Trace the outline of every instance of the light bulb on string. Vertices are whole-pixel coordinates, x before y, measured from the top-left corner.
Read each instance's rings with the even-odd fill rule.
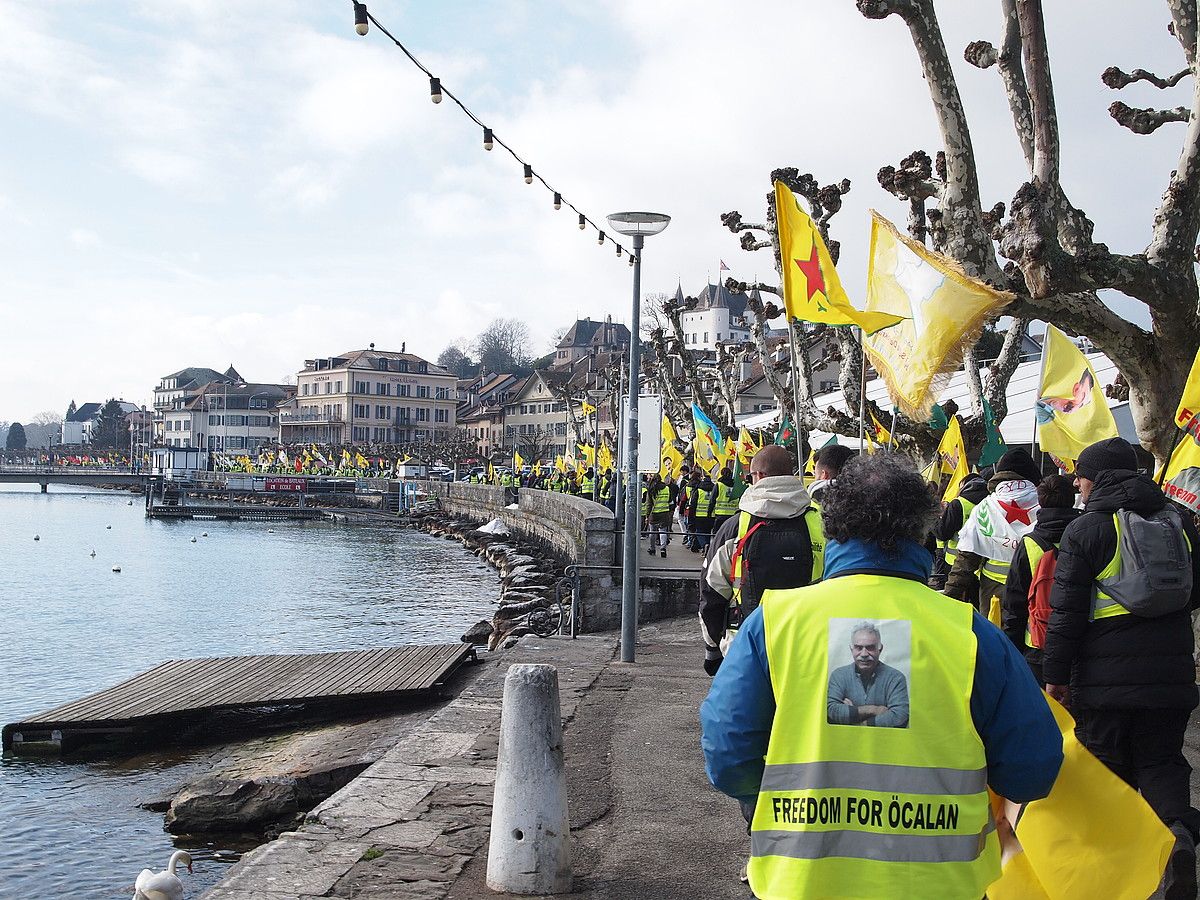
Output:
[[[532,168],[530,164],[524,164],[524,179],[526,184],[532,184],[533,180],[533,172]]]
[[[578,227],[580,230],[584,230],[586,226],[586,220],[584,214],[579,214],[578,221]]]
[[[443,97],[439,77],[430,76],[430,87],[431,99],[434,104],[441,104]]]
[[[483,146],[486,151],[492,151],[494,144],[492,128],[484,127],[483,132]]]
[[[367,10],[365,4],[360,2],[354,2],[353,6],[354,10],[355,28],[357,34],[361,36],[367,34],[369,29],[369,24],[367,14]]]
[[[618,244],[616,247],[616,254],[619,259],[622,256],[623,250],[622,246]]]
[[[628,265],[633,266],[635,263],[636,259],[633,254],[630,254],[628,261]]]
[[[561,193],[555,192],[553,196],[553,205],[555,210],[560,210],[562,205]]]
[[[605,233],[602,231],[598,231],[598,245],[603,245],[605,238]]]

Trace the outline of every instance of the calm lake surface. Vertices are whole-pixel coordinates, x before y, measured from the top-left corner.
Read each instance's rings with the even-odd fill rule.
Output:
[[[0,486],[0,722],[6,723],[110,685],[170,658],[258,653],[347,650],[406,643],[454,642],[474,622],[491,616],[498,589],[496,574],[458,544],[408,531],[312,523],[164,522],[144,519],[141,497],[63,488],[42,496],[36,486]],[[81,761],[5,756],[0,762],[0,897],[60,896],[93,900],[127,897],[141,868],[163,869],[174,846],[162,827],[162,814],[138,809],[137,804],[204,773],[208,761],[166,751],[123,760]],[[194,854],[195,876],[184,875],[189,898],[219,880],[237,855],[230,847],[180,845]]]

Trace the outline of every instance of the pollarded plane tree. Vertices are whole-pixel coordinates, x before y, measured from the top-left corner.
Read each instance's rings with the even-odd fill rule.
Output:
[[[1194,78],[1190,105],[1168,109],[1134,109],[1117,101],[1108,110],[1117,123],[1137,133],[1148,133],[1167,123],[1186,123],[1180,154],[1152,222],[1150,241],[1141,253],[1117,254],[1093,239],[1094,225],[1067,195],[1060,178],[1060,142],[1041,0],[999,0],[1005,24],[1000,47],[978,40],[965,49],[968,64],[998,71],[1030,177],[1016,189],[1012,202],[984,209],[967,119],[932,0],[856,0],[859,11],[869,19],[899,18],[908,28],[928,86],[943,145],[932,157],[921,149],[878,173],[880,186],[908,205],[908,233],[958,262],[970,274],[1017,296],[1005,312],[1014,318],[985,383],[980,381],[972,352],[964,353],[974,410],[964,410],[967,441],[977,447],[983,439],[980,398],[986,397],[1000,420],[1006,415],[1005,389],[1018,360],[1020,333],[1034,317],[1088,338],[1116,363],[1128,388],[1134,420],[1143,444],[1162,460],[1174,441],[1173,412],[1200,338],[1195,267],[1200,216],[1200,79]],[[1141,81],[1167,91],[1197,72],[1197,1],[1166,0],[1171,32],[1181,44],[1184,68],[1164,78],[1139,68],[1128,73],[1111,66],[1100,77],[1113,90]],[[818,188],[812,178],[783,169],[775,174],[814,204],[814,218],[824,234],[839,202],[827,203],[841,186]],[[728,228],[741,233],[744,249],[774,248],[774,210],[769,208],[766,224],[746,224],[736,212],[722,217]],[[838,413],[814,409],[801,376],[801,418],[807,426],[853,434]],[[1116,291],[1144,304],[1151,320],[1148,329],[1129,321],[1103,302],[1102,291]],[[839,336],[845,355],[841,379],[849,408],[857,410],[858,392],[853,379],[861,361],[849,336]],[[933,438],[926,425],[900,420],[900,440],[926,451]],[[776,396],[790,409],[787,385]],[[778,310],[769,304],[758,318]],[[778,295],[776,286],[756,285]],[[809,330],[793,324],[797,335]]]

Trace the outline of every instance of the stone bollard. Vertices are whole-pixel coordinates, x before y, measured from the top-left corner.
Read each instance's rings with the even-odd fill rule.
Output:
[[[572,868],[557,670],[552,666],[541,664],[521,664],[510,666],[505,682],[486,876],[487,886],[496,891],[530,895],[564,893],[572,890]]]

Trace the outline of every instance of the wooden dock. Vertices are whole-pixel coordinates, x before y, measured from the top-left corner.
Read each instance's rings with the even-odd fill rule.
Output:
[[[441,684],[469,658],[475,658],[474,646],[462,643],[400,646],[360,651],[169,660],[116,685],[3,727],[3,749],[20,749],[23,744],[62,745],[92,738],[133,733],[201,712],[368,698],[389,699],[426,692]]]
[[[248,503],[219,505],[187,504],[180,505],[155,503],[147,507],[146,514],[147,518],[171,519],[261,521],[314,520],[328,517],[328,512],[317,507],[273,507]]]

